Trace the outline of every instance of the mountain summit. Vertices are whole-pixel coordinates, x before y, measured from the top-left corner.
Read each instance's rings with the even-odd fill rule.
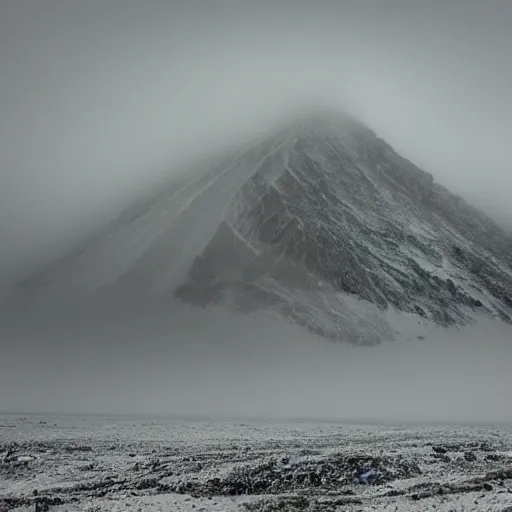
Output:
[[[354,343],[373,344],[394,336],[384,314],[391,310],[409,313],[443,326],[469,323],[481,312],[511,322],[512,305],[512,258],[509,251],[511,240],[492,220],[435,182],[433,177],[399,155],[371,130],[349,116],[320,112],[296,119],[282,130],[251,147],[197,172],[191,173],[124,213],[75,253],[23,283],[24,290],[68,294],[104,293],[171,298],[206,307],[217,303],[242,312],[269,309],[326,338]]]

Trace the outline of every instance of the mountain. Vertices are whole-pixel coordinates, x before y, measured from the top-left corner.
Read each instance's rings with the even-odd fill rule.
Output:
[[[297,118],[263,140],[170,183],[154,195],[131,208],[75,252],[21,284],[24,293],[73,295],[102,294],[156,298],[164,302],[175,299],[204,307],[219,305],[243,312],[269,309],[314,333],[333,340],[371,345],[394,336],[386,315],[391,311],[405,312],[446,327],[471,322],[480,314],[487,314],[512,324],[512,272],[511,239],[495,222],[435,182],[433,177],[402,157],[370,129],[349,116],[331,112],[318,112]]]

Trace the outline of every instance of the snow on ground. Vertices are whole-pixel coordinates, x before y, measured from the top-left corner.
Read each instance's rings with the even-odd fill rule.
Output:
[[[34,511],[37,502],[38,509],[58,512],[155,511],[339,511],[492,511],[503,512],[512,506],[512,426],[404,426],[293,422],[230,422],[141,417],[69,416],[65,417],[4,415],[0,417],[0,510]]]

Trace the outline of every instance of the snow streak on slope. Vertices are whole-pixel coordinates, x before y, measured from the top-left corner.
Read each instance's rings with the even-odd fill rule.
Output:
[[[216,231],[226,208],[239,187],[254,173],[267,155],[268,146],[254,149],[228,162],[222,161],[211,166],[206,172],[196,173],[191,177],[186,176],[179,182],[174,182],[156,197],[125,212],[94,239],[86,242],[76,254],[65,258],[47,270],[25,281],[22,286],[29,291],[72,293],[92,292],[116,286],[126,293],[131,289],[134,293],[143,295],[172,288],[173,282],[186,276],[187,266],[196,254],[200,253]],[[247,166],[247,158],[251,159],[251,166]]]
[[[218,302],[240,311],[271,309],[314,332],[330,339],[370,344],[394,337],[383,312],[391,306],[445,326],[467,323],[480,311],[509,322],[512,305],[512,261],[509,253],[510,239],[491,220],[435,183],[432,177],[399,156],[369,129],[346,117],[323,113],[303,119],[233,159],[211,167],[208,172],[190,177],[141,209],[137,215],[125,215],[76,256],[28,283],[29,290],[41,283],[64,294],[86,290],[106,290],[135,296],[174,295],[185,301],[204,306]]]

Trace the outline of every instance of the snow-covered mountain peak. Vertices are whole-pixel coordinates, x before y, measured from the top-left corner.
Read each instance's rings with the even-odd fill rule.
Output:
[[[112,292],[123,295],[175,298],[204,307],[215,304],[243,312],[265,309],[277,313],[328,339],[371,344],[394,337],[394,332],[387,319],[392,310],[418,316],[419,322],[432,322],[446,326],[471,322],[478,314],[489,314],[510,323],[512,307],[512,261],[509,253],[510,239],[494,222],[439,185],[430,176],[396,153],[390,146],[357,120],[334,112],[318,111],[297,117],[283,129],[235,157],[182,180],[129,213],[121,216],[79,251],[26,282],[26,290],[58,291],[65,295]]]

